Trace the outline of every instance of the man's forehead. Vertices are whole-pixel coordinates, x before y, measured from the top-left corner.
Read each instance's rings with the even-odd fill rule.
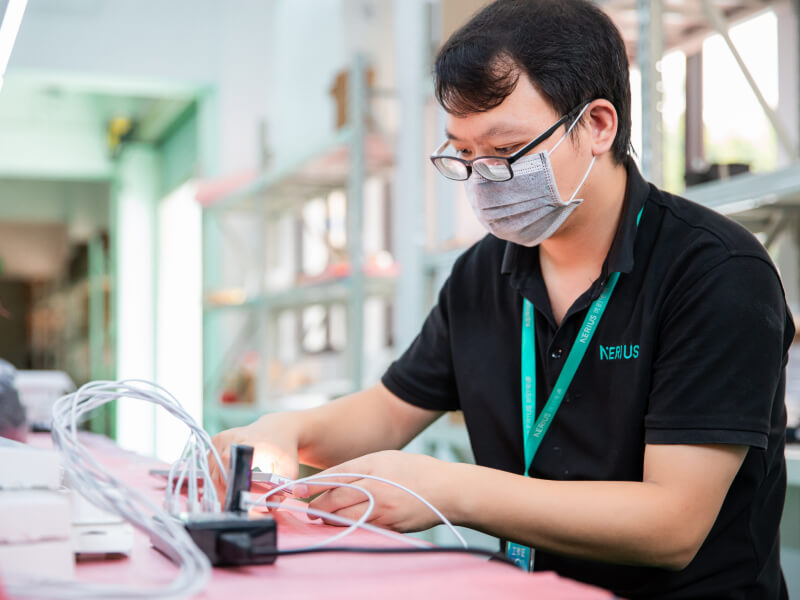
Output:
[[[445,133],[447,139],[454,141],[493,139],[523,135],[533,137],[553,124],[553,117],[551,113],[537,114],[532,112],[525,118],[516,118],[509,116],[496,115],[492,117],[485,113],[482,114],[483,118],[471,119],[472,115],[458,118],[447,118]]]
[[[463,116],[446,115],[446,134],[449,139],[456,141],[467,139],[481,139],[541,131],[550,126],[554,120],[555,111],[549,103],[530,82],[528,78],[520,76],[516,89],[497,106],[484,112],[473,113]]]
[[[526,133],[530,128],[530,124],[526,123],[512,122],[500,122],[481,128],[469,128],[470,130],[475,129],[478,131],[477,135],[469,135],[478,139],[497,137],[508,135],[516,135],[522,133]],[[468,129],[463,123],[461,127],[448,125],[445,131],[447,138],[454,141],[463,141],[459,135],[465,135],[464,130]]]

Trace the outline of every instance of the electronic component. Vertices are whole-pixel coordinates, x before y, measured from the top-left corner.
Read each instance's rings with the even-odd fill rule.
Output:
[[[110,513],[97,507],[91,503],[75,490],[71,490],[72,494],[72,533],[73,549],[75,554],[83,558],[96,555],[119,554],[129,555],[132,551],[134,540],[133,527],[118,515]]]
[[[209,514],[189,515],[185,513],[170,518],[183,525],[191,538],[197,546],[208,558],[212,566],[241,566],[259,564],[270,564],[275,561],[277,554],[277,527],[273,518],[267,515],[252,517],[242,514],[230,512],[213,515]],[[164,548],[158,536],[151,536],[152,546],[170,558],[169,548]]]
[[[0,484],[0,489],[29,489],[33,488],[50,489],[58,489],[61,484],[61,464],[58,452],[36,448],[11,440],[0,438]]]
[[[262,493],[270,490],[276,487],[291,483],[290,479],[273,473],[260,471],[257,467],[251,470],[250,478],[251,482],[251,487],[256,486]],[[160,479],[168,479],[170,470],[167,468],[154,468],[149,470],[149,474]],[[196,480],[198,485],[203,485],[203,474],[198,474]],[[277,494],[287,494],[294,489],[293,486],[282,491]],[[184,483],[184,488],[188,483],[188,481]]]
[[[0,493],[0,544],[32,543],[42,541],[69,540],[71,532],[71,514],[70,499],[67,493],[50,490],[14,490]]]
[[[233,444],[230,449],[230,462],[228,476],[227,488],[224,511],[229,512],[242,512],[242,509],[240,500],[242,492],[249,492],[251,483],[251,470],[254,447],[237,444]]]
[[[75,564],[71,541],[67,539],[61,539],[19,544],[0,544],[0,573],[4,581],[14,582],[14,578],[29,578],[33,581],[46,580],[56,580],[60,583],[75,579]],[[10,593],[16,595],[13,585],[9,585]]]
[[[204,515],[186,522],[186,528],[195,543],[206,554],[213,566],[238,566],[256,564],[270,564],[275,561],[277,548],[277,529],[274,519],[268,516],[253,518],[243,515],[227,513],[222,515]]]

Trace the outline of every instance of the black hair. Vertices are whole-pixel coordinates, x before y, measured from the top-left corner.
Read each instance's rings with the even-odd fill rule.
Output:
[[[524,72],[537,89],[560,115],[576,113],[590,100],[602,98],[612,103],[617,112],[618,127],[612,150],[615,161],[622,164],[627,161],[631,132],[631,105],[628,58],[621,35],[608,16],[590,0],[497,0],[481,10],[450,37],[438,53],[434,69],[436,98],[448,113],[459,116],[486,111],[499,105],[516,87],[520,74]]]

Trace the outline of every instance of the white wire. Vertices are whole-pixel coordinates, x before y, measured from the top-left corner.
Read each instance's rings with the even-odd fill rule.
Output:
[[[367,490],[352,484],[337,482],[335,487],[347,487],[362,492],[367,498],[368,504],[367,508],[358,520],[354,521],[347,520],[350,524],[348,528],[318,543],[302,548],[304,550],[310,550],[328,545],[345,537],[354,531],[359,528],[365,528],[364,526],[374,510],[375,504],[374,496]],[[317,515],[327,518],[334,516],[330,513],[322,511],[313,511],[321,514]],[[259,505],[258,502],[265,499],[263,494],[262,497],[255,500],[251,505]]]
[[[22,598],[51,598],[68,599],[101,598],[105,599],[182,598],[200,593],[206,586],[212,572],[208,559],[196,546],[184,527],[141,493],[118,479],[98,462],[78,441],[77,426],[83,416],[97,407],[119,398],[133,398],[159,405],[189,426],[191,434],[180,460],[181,481],[189,470],[196,469],[198,456],[201,470],[207,471],[206,453],[210,452],[218,463],[224,478],[226,470],[208,435],[181,406],[171,394],[156,384],[139,380],[127,380],[118,382],[104,381],[87,383],[74,393],[61,398],[54,404],[52,434],[55,446],[60,451],[66,479],[72,486],[96,506],[119,515],[138,529],[159,540],[159,545],[178,566],[178,575],[169,585],[151,588],[70,582],[37,581],[7,578],[5,584],[12,596]],[[209,505],[218,506],[218,499],[214,485],[204,486],[204,498],[208,495]],[[173,486],[165,498],[174,507],[181,488]],[[171,472],[173,482],[178,466],[173,464]]]
[[[357,521],[338,515],[314,509],[304,505],[300,506],[274,502],[263,501],[259,502],[253,501],[248,501],[247,504],[254,507],[264,507],[278,509],[282,509],[309,514],[334,521],[342,524],[351,526],[358,525],[359,528],[381,535],[390,539],[408,544],[415,547],[429,547],[429,544],[415,538],[399,534],[390,530],[375,526],[365,522],[359,525]],[[302,547],[300,548],[281,549],[288,551],[305,550],[313,547]]]
[[[322,473],[287,482],[276,487],[262,495],[258,500],[265,500],[274,494],[278,493],[286,489],[290,489],[294,486],[302,483],[315,482],[320,485],[333,478],[348,477],[373,480],[381,482],[397,488],[416,498],[432,511],[440,520],[453,534],[465,549],[469,546],[466,541],[452,524],[434,505],[417,493],[403,485],[384,478],[372,475],[353,473],[342,473],[328,474]],[[340,482],[329,482],[332,483],[342,483]],[[365,491],[363,488],[357,488]]]

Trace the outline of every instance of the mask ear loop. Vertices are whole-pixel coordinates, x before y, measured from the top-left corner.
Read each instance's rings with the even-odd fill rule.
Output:
[[[587,103],[581,110],[577,117],[571,124],[563,136],[559,140],[554,147],[550,150],[548,154],[552,154],[563,141],[570,133],[575,126],[580,120],[582,116],[587,109],[590,103]],[[566,204],[570,204],[574,200],[582,186],[586,180],[592,169],[597,156],[593,156],[589,166],[578,186]]]
[[[575,126],[580,120],[582,116],[589,106],[588,102],[582,109],[574,121],[570,125],[566,132],[559,140],[556,144],[549,152],[549,154],[552,154],[569,134]]]
[[[593,156],[589,166],[583,177],[567,204],[571,203],[575,198],[581,188],[588,177],[596,160],[596,156]]]

